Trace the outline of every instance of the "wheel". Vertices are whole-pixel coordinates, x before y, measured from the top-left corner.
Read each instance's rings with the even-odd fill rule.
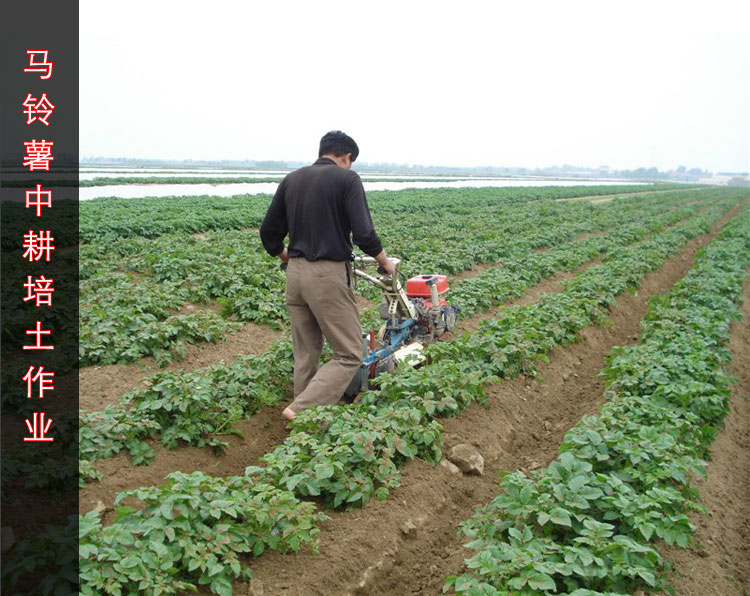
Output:
[[[455,329],[456,321],[456,310],[452,307],[444,307],[443,312],[443,321],[445,325],[445,329],[447,332],[451,332]]]

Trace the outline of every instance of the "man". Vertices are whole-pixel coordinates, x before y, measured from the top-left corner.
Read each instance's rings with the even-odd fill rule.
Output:
[[[340,131],[332,131],[321,137],[319,158],[313,165],[301,168],[287,175],[278,188],[260,228],[261,240],[267,252],[287,264],[286,300],[292,326],[294,362],[294,400],[281,414],[289,421],[301,411],[313,406],[337,403],[363,360],[362,333],[358,310],[352,287],[353,275],[351,264],[352,246],[350,235],[362,251],[375,258],[388,274],[394,271],[393,263],[388,258],[375,231],[361,180],[350,168],[360,151],[352,138]],[[334,358],[318,369],[324,336],[334,350]],[[288,232],[288,248],[283,242]]]

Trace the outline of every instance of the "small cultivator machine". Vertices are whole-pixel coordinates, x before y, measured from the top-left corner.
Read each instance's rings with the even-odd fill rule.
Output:
[[[401,282],[399,259],[392,259],[396,268],[392,275],[385,275],[383,268],[377,267],[378,276],[367,273],[364,269],[377,263],[373,257],[356,257],[354,261],[354,274],[377,287],[382,291],[383,301],[380,306],[380,316],[385,322],[377,332],[363,333],[363,364],[354,376],[345,395],[351,398],[367,389],[369,380],[382,373],[392,371],[395,367],[403,364],[415,366],[425,361],[423,350],[426,344],[453,330],[456,322],[456,309],[447,303],[448,284],[446,275],[418,275],[407,280],[405,289]]]

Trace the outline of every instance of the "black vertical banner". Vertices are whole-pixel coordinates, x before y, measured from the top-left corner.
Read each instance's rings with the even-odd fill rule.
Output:
[[[0,495],[0,536],[2,543],[2,594],[65,594],[78,592],[78,177],[78,115],[79,23],[77,2],[42,0],[35,2],[5,1],[0,9],[2,60],[0,93],[2,100],[0,175],[1,258],[0,375],[2,405],[0,445],[2,491]]]

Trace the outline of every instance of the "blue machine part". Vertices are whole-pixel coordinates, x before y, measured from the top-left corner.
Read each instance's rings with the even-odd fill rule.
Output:
[[[363,366],[370,366],[391,355],[403,345],[405,344],[412,334],[413,327],[417,324],[417,320],[412,318],[405,320],[395,331],[390,326],[390,319],[387,326],[392,329],[390,335],[390,344],[378,350],[371,350],[363,360]]]

